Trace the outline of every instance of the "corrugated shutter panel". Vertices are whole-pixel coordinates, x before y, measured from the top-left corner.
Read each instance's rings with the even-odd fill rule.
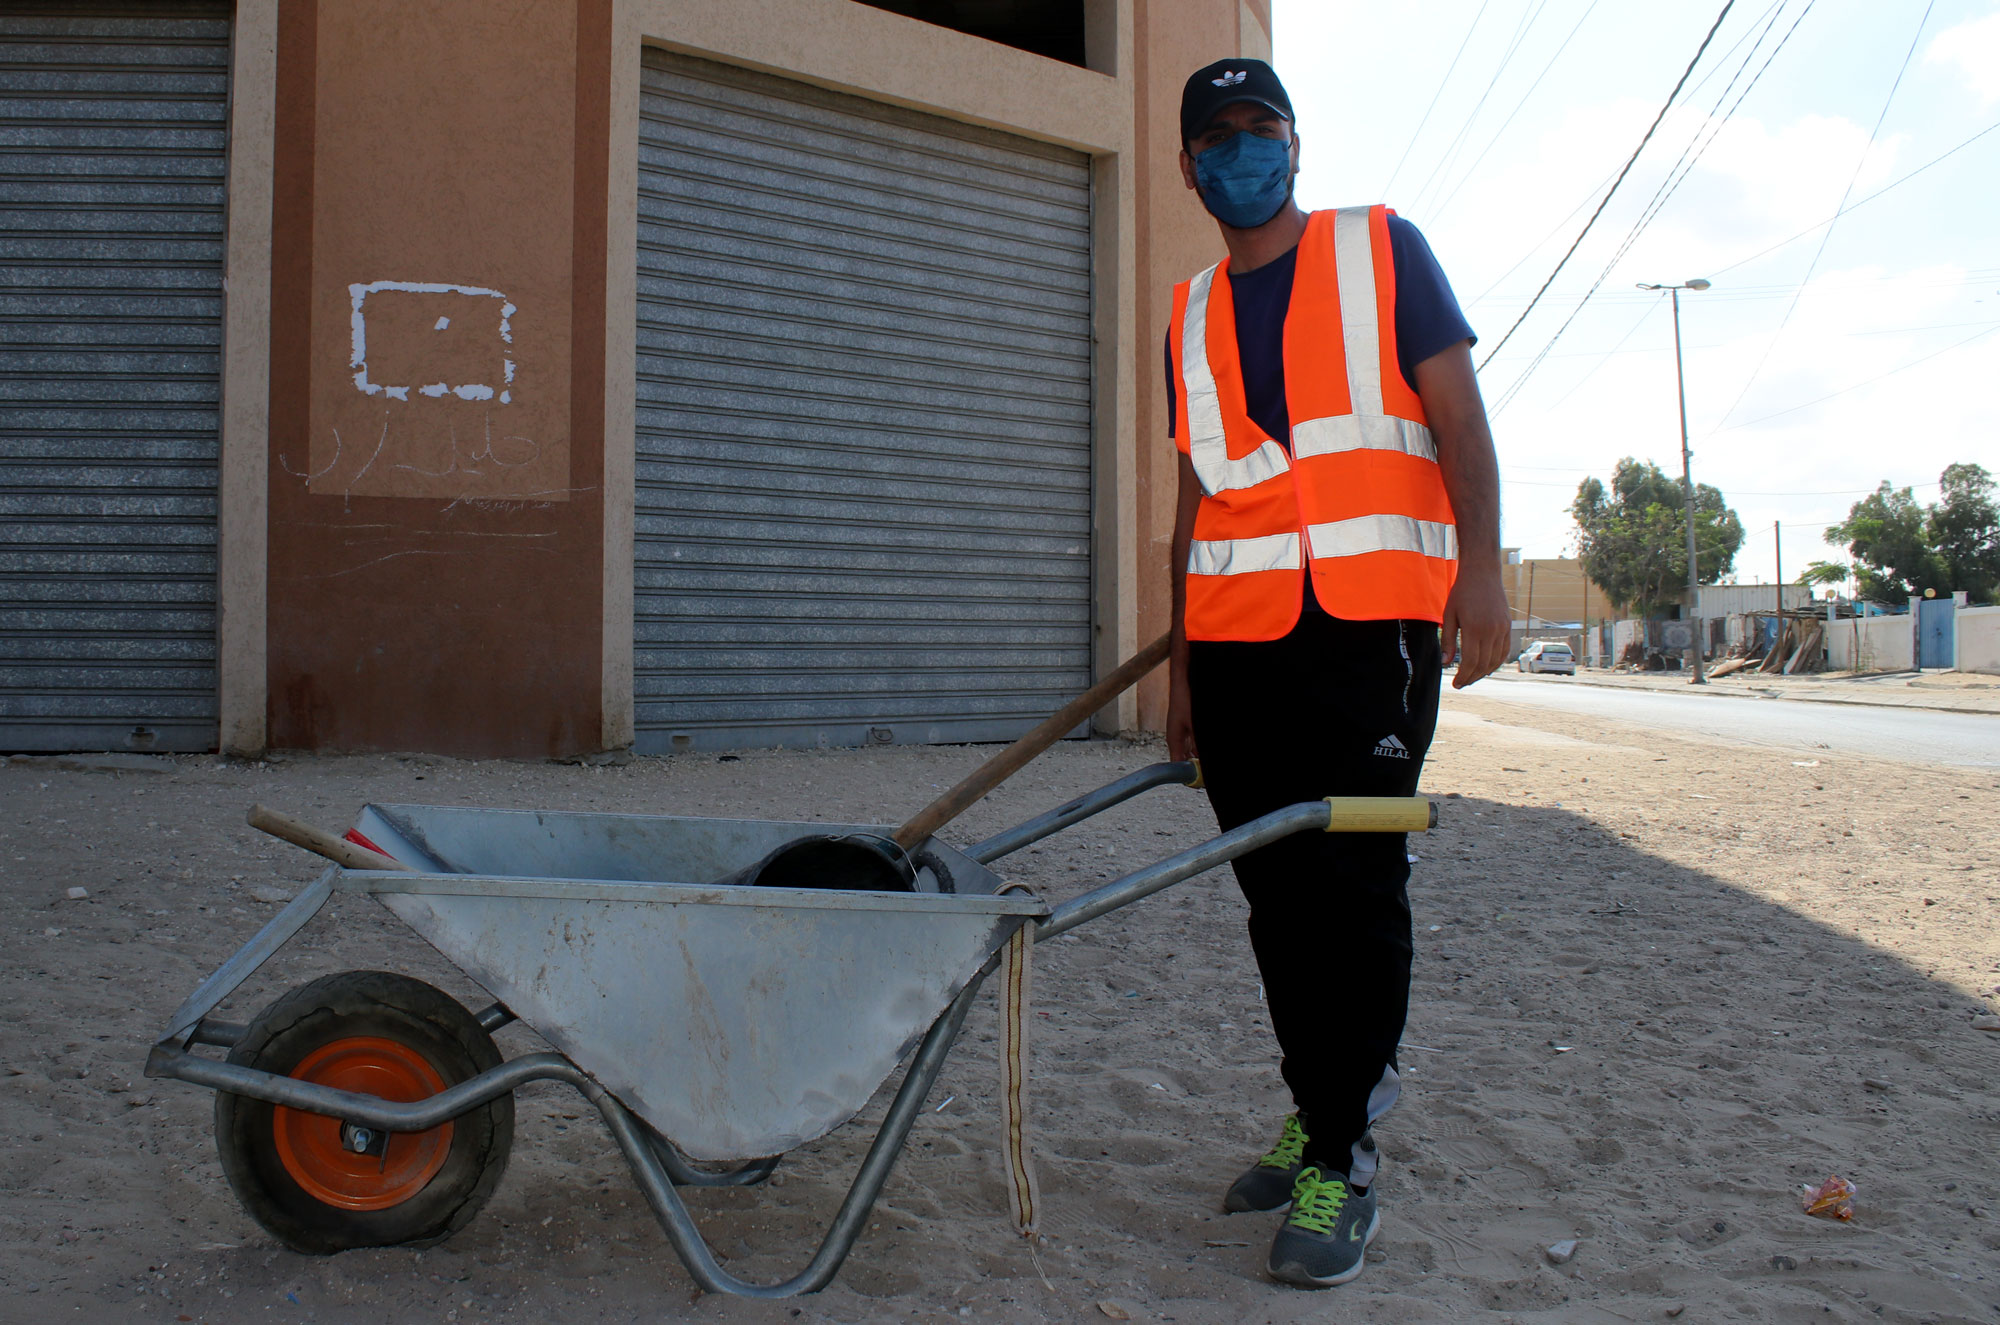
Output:
[[[229,26],[227,4],[10,5],[0,8],[0,749],[210,749],[216,743],[216,484]]]
[[[744,71],[649,51],[643,66],[639,210],[635,713],[640,749],[1001,740],[1016,736],[1088,684],[1091,613],[1091,320],[1089,162],[1073,152]]]

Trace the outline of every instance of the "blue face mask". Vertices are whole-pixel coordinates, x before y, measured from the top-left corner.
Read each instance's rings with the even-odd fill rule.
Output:
[[[1289,143],[1240,131],[1227,140],[1198,154],[1193,162],[1203,204],[1220,222],[1237,229],[1255,229],[1275,217],[1291,196],[1293,184]]]

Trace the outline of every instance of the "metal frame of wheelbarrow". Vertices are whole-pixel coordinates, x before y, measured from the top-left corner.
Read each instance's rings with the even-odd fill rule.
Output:
[[[926,1031],[853,1182],[812,1258],[799,1273],[775,1285],[752,1284],[722,1270],[675,1187],[755,1184],[771,1174],[780,1157],[756,1160],[722,1173],[699,1169],[563,1053],[522,1054],[422,1101],[396,1104],[190,1053],[198,1045],[232,1046],[245,1029],[205,1015],[308,922],[336,891],[378,896],[420,890],[425,876],[334,869],[310,886],[192,994],[149,1056],[145,1075],[179,1080],[388,1132],[424,1132],[533,1081],[566,1081],[596,1105],[677,1254],[702,1290],[773,1299],[816,1291],[830,1283],[858,1237],[986,977],[996,966],[1008,932]],[[1335,829],[1335,807],[1326,800],[1288,806],[1040,913],[1019,916],[1020,925],[1033,921],[1037,940],[1051,938],[1293,833]],[[1189,763],[1163,763],[1141,770],[978,843],[963,853],[980,863],[991,862],[1158,785],[1197,783],[1196,770]],[[477,1016],[489,1032],[516,1019],[497,1003]]]

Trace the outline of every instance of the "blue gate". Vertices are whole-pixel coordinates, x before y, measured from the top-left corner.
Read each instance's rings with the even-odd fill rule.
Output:
[[[1919,668],[1951,668],[1954,664],[1954,619],[1955,603],[1950,599],[1929,599],[1918,603]]]

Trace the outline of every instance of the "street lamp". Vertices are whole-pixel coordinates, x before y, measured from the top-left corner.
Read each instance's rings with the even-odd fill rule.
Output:
[[[1681,290],[1703,291],[1711,287],[1708,279],[1696,278],[1677,284],[1658,284],[1638,283],[1638,288],[1651,291],[1666,290],[1670,292],[1673,308],[1677,387],[1683,460],[1684,507],[1688,568],[1689,617],[1691,633],[1690,655],[1692,670],[1691,684],[1705,684],[1701,640],[1695,611],[1698,600],[1698,587],[1695,518],[1695,494],[1692,482],[1678,307],[1678,295]]]

